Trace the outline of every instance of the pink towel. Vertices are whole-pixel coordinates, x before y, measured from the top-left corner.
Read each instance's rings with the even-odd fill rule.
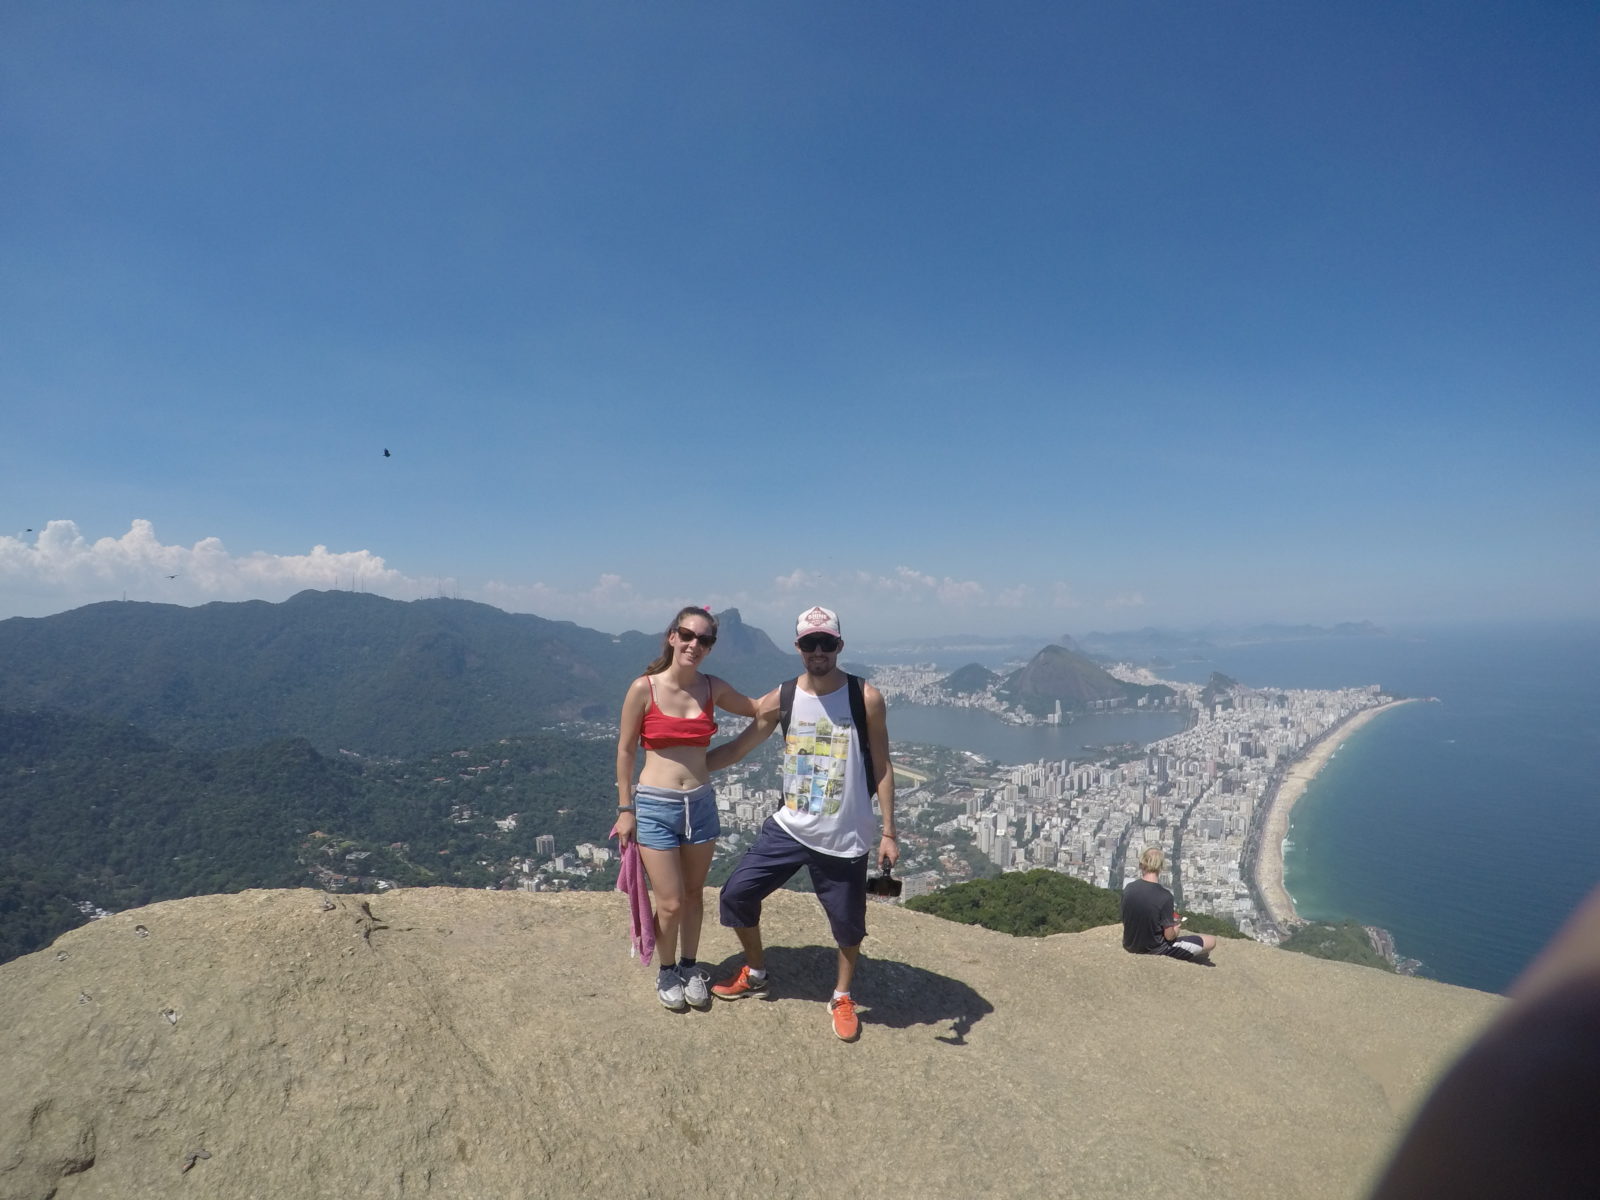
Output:
[[[630,920],[630,955],[637,956],[645,967],[652,966],[656,940],[656,926],[641,858],[635,841],[631,837],[621,849],[621,864],[616,889],[628,895]],[[614,825],[609,837],[618,836]]]

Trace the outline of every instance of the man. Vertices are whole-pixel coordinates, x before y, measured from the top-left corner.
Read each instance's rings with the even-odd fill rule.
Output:
[[[899,860],[894,820],[894,784],[886,724],[886,707],[879,690],[840,671],[837,662],[844,645],[837,614],[819,605],[798,617],[795,643],[806,671],[796,680],[761,697],[754,722],[736,739],[710,751],[707,764],[715,771],[743,758],[783,720],[785,693],[792,693],[792,709],[787,715],[781,806],[763,825],[759,834],[721,890],[721,923],[736,930],[746,961],[734,978],[712,987],[713,995],[732,1001],[766,989],[768,982],[759,923],[762,901],[805,865],[832,929],[838,952],[836,984],[829,1006],[832,1030],[842,1041],[855,1041],[861,1029],[850,991],[865,926],[868,862],[874,840],[879,860],[887,870]],[[871,802],[875,792],[883,816],[881,837]],[[869,780],[864,762],[870,758],[874,776]]]
[[[1128,883],[1123,890],[1121,905],[1124,949],[1132,953],[1163,954],[1209,965],[1209,954],[1215,945],[1215,937],[1208,934],[1181,934],[1181,917],[1176,913],[1173,894],[1159,883],[1159,875],[1166,861],[1160,847],[1150,846],[1140,856],[1141,879]]]

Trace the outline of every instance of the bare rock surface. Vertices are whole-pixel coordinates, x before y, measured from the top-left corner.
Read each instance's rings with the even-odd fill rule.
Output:
[[[1251,1198],[1358,1197],[1428,1086],[1504,1003],[1498,997],[1238,942],[1223,943],[1215,970],[1122,953],[1119,929],[1023,940],[876,904],[855,991],[864,1015],[860,1042],[837,1042],[826,1020],[834,957],[814,897],[780,892],[767,907],[771,994],[675,1016],[656,1003],[653,973],[627,957],[622,896],[417,889],[366,898],[271,890],[169,902],[99,920],[0,970],[0,1200],[397,1198],[620,1197],[1001,1196]],[[733,939],[711,917],[705,956],[733,965]]]

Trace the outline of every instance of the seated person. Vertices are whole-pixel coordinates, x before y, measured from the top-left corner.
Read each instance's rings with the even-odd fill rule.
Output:
[[[1208,934],[1181,934],[1181,917],[1177,914],[1172,893],[1159,883],[1159,875],[1166,861],[1160,847],[1150,846],[1140,856],[1141,878],[1127,884],[1123,889],[1121,905],[1124,949],[1131,953],[1161,954],[1209,964],[1209,953],[1215,945],[1215,937]]]

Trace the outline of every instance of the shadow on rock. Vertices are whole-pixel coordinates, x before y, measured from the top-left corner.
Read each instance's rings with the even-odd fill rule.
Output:
[[[863,1024],[900,1028],[922,1025],[949,1025],[948,1030],[934,1039],[949,1045],[965,1045],[967,1032],[994,1007],[970,986],[953,978],[894,960],[873,958],[862,953],[853,988]],[[837,951],[823,946],[767,947],[765,955],[771,982],[767,995],[774,1000],[793,998],[826,1002],[831,995],[836,976]],[[734,973],[743,960],[738,956],[728,959],[714,975],[720,979]]]

